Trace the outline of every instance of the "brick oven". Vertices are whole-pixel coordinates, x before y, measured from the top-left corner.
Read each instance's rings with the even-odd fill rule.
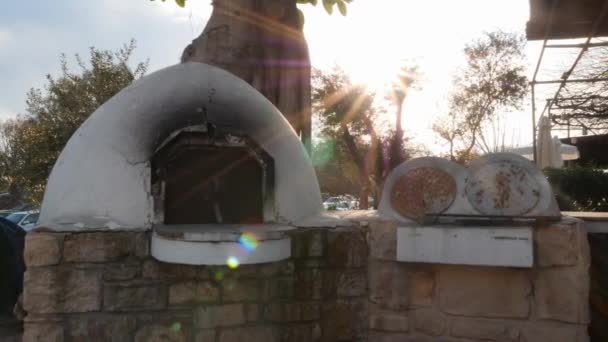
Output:
[[[72,137],[56,163],[47,186],[38,227],[26,236],[25,259],[27,267],[22,304],[25,313],[23,341],[183,341],[187,342],[430,341],[587,341],[589,254],[584,225],[578,220],[561,217],[545,179],[533,165],[510,154],[484,156],[466,168],[438,158],[413,159],[394,169],[385,182],[379,211],[356,211],[330,215],[322,210],[320,191],[312,165],[300,141],[282,115],[254,88],[223,70],[201,63],[186,63],[158,71],[132,84],[97,110]]]

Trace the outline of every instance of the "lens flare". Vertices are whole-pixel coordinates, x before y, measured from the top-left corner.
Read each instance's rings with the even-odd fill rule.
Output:
[[[226,262],[228,267],[231,269],[235,269],[239,266],[239,262],[237,258],[232,256],[228,258]]]
[[[243,233],[240,238],[239,241],[240,245],[244,248],[249,252],[251,252],[256,249],[258,245],[258,241],[254,235],[250,233]]]
[[[176,331],[180,331],[182,327],[182,324],[180,322],[176,322],[172,324],[171,329],[171,330]]]

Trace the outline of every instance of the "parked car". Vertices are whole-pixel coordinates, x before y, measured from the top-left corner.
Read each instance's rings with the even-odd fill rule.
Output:
[[[14,223],[25,230],[27,232],[34,228],[38,220],[39,215],[39,211],[36,210],[32,211],[24,211],[14,212],[5,217],[5,219]]]
[[[0,217],[5,217],[15,212],[15,210],[0,210]]]
[[[23,257],[24,241],[26,232],[20,227],[14,223],[3,218],[0,218],[0,290],[0,315],[8,315],[12,314],[12,310],[23,287],[23,275],[25,268]]]

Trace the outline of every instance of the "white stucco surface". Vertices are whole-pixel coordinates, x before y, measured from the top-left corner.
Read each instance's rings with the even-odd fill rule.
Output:
[[[495,226],[471,227],[457,226],[430,226],[424,227],[412,225],[414,226],[402,226],[397,229],[397,261],[410,262],[475,265],[514,267],[533,267],[533,240],[531,227]]]
[[[93,229],[97,226],[110,224],[115,228],[138,228],[151,226],[153,211],[150,189],[150,158],[159,144],[175,130],[208,122],[222,129],[228,129],[249,135],[275,160],[275,207],[277,223],[289,223],[313,219],[320,216],[323,209],[316,175],[303,147],[292,128],[275,107],[251,86],[226,71],[202,63],[186,63],[162,69],[143,78],[119,93],[94,112],[70,139],[54,167],[48,182],[41,210],[39,225],[53,227],[69,226],[73,229]]]

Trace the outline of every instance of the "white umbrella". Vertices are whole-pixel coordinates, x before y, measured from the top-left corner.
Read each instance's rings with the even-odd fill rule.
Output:
[[[554,143],[551,136],[551,129],[550,125],[549,118],[545,116],[540,118],[538,128],[538,132],[536,144],[536,162],[538,167],[542,169],[548,167],[561,167],[559,160],[556,160],[555,144]]]

